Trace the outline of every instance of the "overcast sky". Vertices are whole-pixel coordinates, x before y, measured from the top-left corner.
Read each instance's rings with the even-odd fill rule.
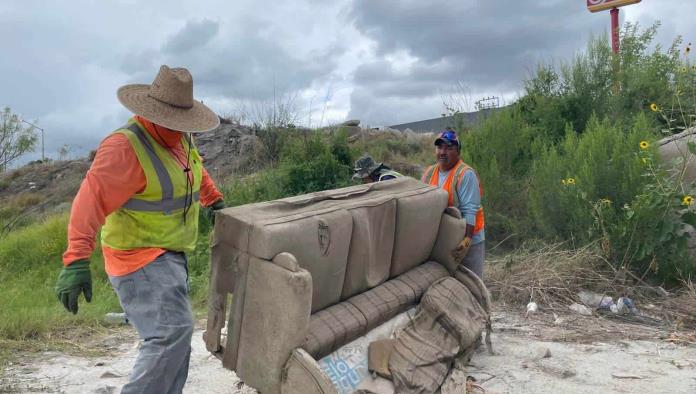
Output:
[[[592,14],[586,10],[585,0],[553,0],[537,1],[497,0],[419,1],[341,0],[335,1],[303,0],[279,2],[236,0],[183,1],[171,0],[71,1],[1,0],[0,5],[0,35],[3,44],[0,59],[0,106],[7,106],[27,120],[35,120],[45,129],[47,154],[56,158],[59,147],[67,143],[75,156],[95,148],[103,137],[126,121],[130,114],[116,100],[116,89],[126,83],[150,83],[161,64],[189,67],[194,77],[194,94],[221,115],[238,114],[243,107],[249,113],[256,103],[293,97],[300,124],[314,127],[354,118],[361,119],[364,125],[379,126],[438,117],[443,112],[442,97],[458,83],[466,85],[471,101],[494,94],[508,103],[520,95],[523,80],[537,63],[562,61],[583,49],[591,34],[608,32],[610,17],[608,12]],[[677,34],[696,42],[696,0],[645,0],[640,4],[622,8],[622,21],[637,21],[646,27],[658,19],[663,23],[658,40],[667,46]]]

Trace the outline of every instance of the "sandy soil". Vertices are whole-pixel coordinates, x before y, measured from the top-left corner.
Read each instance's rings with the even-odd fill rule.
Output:
[[[677,337],[664,330],[633,324],[619,323],[602,318],[571,315],[558,316],[538,314],[528,319],[516,312],[497,310],[494,315],[493,355],[488,354],[483,346],[473,358],[470,366],[457,365],[450,378],[443,387],[444,393],[462,393],[466,376],[472,376],[487,393],[692,393],[696,392],[696,345],[689,344],[696,333],[683,333]],[[123,327],[94,342],[94,346],[103,346],[110,355],[101,357],[77,357],[53,352],[31,355],[21,355],[3,371],[0,392],[117,393],[125,382],[137,352],[138,339],[129,327]],[[202,339],[202,330],[194,332],[193,350],[189,376],[185,393],[251,393],[256,392],[242,383],[233,372],[222,368],[220,361],[206,352]]]
[[[473,357],[470,366],[456,368],[453,374],[470,375],[489,393],[696,393],[696,346],[670,342],[671,337],[667,332],[631,324],[609,322],[605,319],[572,315],[556,318],[534,317],[528,320],[516,313],[496,313],[494,317],[494,356],[482,349]],[[442,391],[463,392],[456,389]]]

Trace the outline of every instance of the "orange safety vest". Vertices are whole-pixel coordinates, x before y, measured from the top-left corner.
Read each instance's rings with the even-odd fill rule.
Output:
[[[448,205],[459,208],[459,197],[457,192],[456,192],[466,171],[472,168],[459,159],[459,162],[450,170],[442,188],[448,192]],[[422,179],[423,182],[434,186],[438,186],[439,178],[439,168],[437,164],[429,167],[424,173]],[[474,234],[478,233],[484,228],[485,222],[484,218],[483,207],[480,207],[476,214],[476,221],[474,227]],[[479,185],[479,190],[481,198],[483,197],[483,186],[477,174],[476,174]],[[452,187],[454,183],[457,187]],[[452,182],[456,178],[456,182]]]

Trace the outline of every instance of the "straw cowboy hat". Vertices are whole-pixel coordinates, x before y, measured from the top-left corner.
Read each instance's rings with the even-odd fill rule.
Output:
[[[123,86],[118,89],[117,95],[120,102],[128,109],[134,113],[143,117],[154,123],[173,130],[192,133],[204,132],[217,128],[219,124],[219,117],[205,105],[193,99],[193,81],[190,72],[184,68],[170,68],[166,65],[162,65],[155,79],[151,85],[141,84],[132,84]]]

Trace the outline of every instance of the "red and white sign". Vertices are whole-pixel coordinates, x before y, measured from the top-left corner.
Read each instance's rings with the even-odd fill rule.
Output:
[[[603,11],[609,9],[615,8],[638,3],[642,0],[587,0],[587,8],[592,12],[596,12]]]

